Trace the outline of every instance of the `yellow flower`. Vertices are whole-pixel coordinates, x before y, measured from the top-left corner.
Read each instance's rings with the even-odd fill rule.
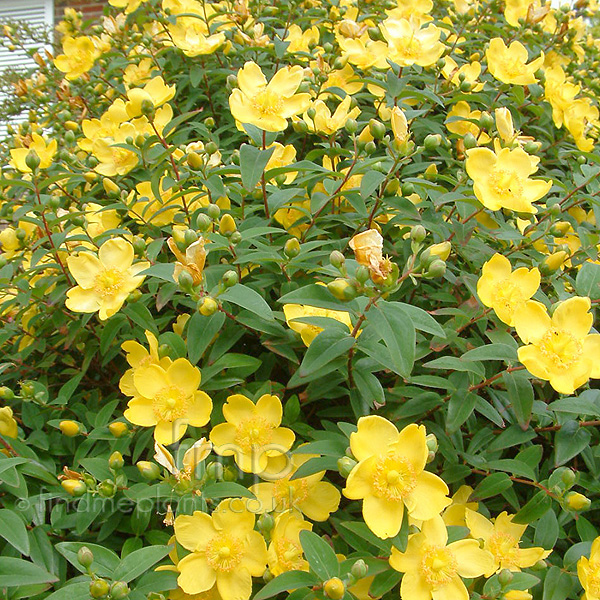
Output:
[[[0,435],[16,439],[18,436],[18,428],[17,423],[13,416],[13,412],[11,408],[7,406],[3,406],[5,407],[0,407]]]
[[[24,173],[30,173],[31,169],[27,165],[25,160],[30,151],[34,151],[40,160],[39,168],[46,169],[52,164],[53,158],[57,150],[57,140],[52,140],[48,145],[43,137],[33,132],[31,142],[28,148],[16,148],[10,150],[11,158],[10,165]]]
[[[180,274],[184,271],[188,272],[192,277],[194,285],[198,285],[202,282],[203,272],[208,251],[205,248],[205,242],[204,238],[200,236],[198,240],[189,245],[186,250],[185,255],[179,250],[175,241],[172,237],[168,238],[167,242],[170,249],[175,255],[177,259],[175,265],[173,279],[178,283]]]
[[[208,423],[212,409],[212,401],[206,393],[198,390],[201,380],[200,371],[183,358],[179,358],[170,364],[167,368],[154,364],[136,368],[133,377],[136,394],[129,402],[124,415],[131,423],[144,427],[155,426],[154,439],[161,444],[169,445],[179,440],[185,433],[188,426],[201,427]]]
[[[134,151],[115,145],[126,143],[127,138],[135,138],[138,133],[135,126],[127,122],[119,124],[114,133],[114,138],[98,138],[93,141],[91,151],[100,163],[95,167],[95,171],[102,175],[110,177],[117,175],[125,175],[138,165],[138,156]]]
[[[487,148],[474,148],[467,151],[467,159],[465,163],[466,171],[474,182],[474,191],[476,196],[483,205],[490,210],[509,209],[519,212],[535,214],[537,210],[532,203],[538,200],[548,193],[552,185],[552,181],[533,180],[528,177],[536,172],[539,158],[528,154],[521,148],[511,149],[503,148],[495,152]]]
[[[466,509],[477,510],[478,506],[478,502],[469,502],[469,499],[472,495],[474,490],[470,486],[462,485],[452,497],[452,504],[446,508],[442,515],[443,520],[447,526],[453,526],[466,527],[466,522],[465,517]]]
[[[391,125],[395,140],[397,143],[402,144],[408,139],[408,122],[405,113],[401,109],[396,106],[394,106],[391,111]]]
[[[518,349],[518,357],[532,375],[546,381],[559,393],[571,394],[591,378],[600,378],[600,362],[596,359],[600,354],[600,334],[588,334],[593,324],[593,316],[589,312],[591,305],[588,297],[572,297],[558,305],[551,318],[548,314],[544,305],[531,299],[513,316],[517,333],[526,345]]]
[[[394,424],[378,415],[359,418],[357,431],[350,435],[350,446],[353,454],[359,462],[351,471],[343,493],[349,499],[363,499],[363,517],[367,525],[379,538],[390,538],[398,534],[402,523],[405,509],[413,519],[425,520],[432,519],[450,504],[447,485],[437,476],[424,470],[428,454],[425,427],[411,424],[399,432]]]
[[[535,294],[539,287],[541,278],[538,268],[529,269],[522,267],[512,271],[510,261],[501,254],[497,253],[483,265],[482,274],[477,283],[477,293],[481,301],[485,306],[493,308],[500,320],[510,326],[514,326],[514,314],[528,300]]]
[[[308,348],[316,336],[323,332],[323,328],[313,324],[297,321],[305,317],[318,317],[334,319],[346,325],[351,333],[353,328],[351,320],[348,312],[321,308],[305,305],[289,304],[285,304],[283,308],[287,324],[293,330],[300,334],[302,340]]]
[[[225,35],[221,32],[212,34],[207,23],[207,19],[213,26],[216,22],[214,9],[212,4],[204,4],[191,0],[187,0],[182,2],[172,3],[163,2],[163,10],[169,8],[172,15],[178,15],[174,23],[169,23],[168,28],[170,35],[170,41],[187,56],[192,57],[214,53],[225,41]]]
[[[229,103],[232,114],[238,122],[253,125],[266,131],[276,132],[285,130],[287,126],[287,119],[306,111],[310,102],[310,95],[306,93],[296,93],[304,77],[303,69],[299,66],[281,68],[268,83],[259,66],[253,62],[248,62],[238,71],[238,82],[239,88],[234,90],[229,98]]]
[[[132,340],[128,340],[122,343],[121,347],[126,353],[126,359],[131,368],[126,371],[119,381],[119,387],[122,393],[132,397],[137,395],[133,377],[136,369],[144,367],[153,364],[159,365],[165,369],[172,363],[171,359],[167,357],[160,358],[158,352],[158,340],[152,332],[145,330],[145,336],[149,347],[149,351],[136,341]]]
[[[512,571],[519,571],[523,568],[528,568],[549,555],[552,551],[547,551],[540,547],[524,548],[519,548],[520,540],[528,525],[521,525],[513,522],[513,516],[503,512],[492,522],[482,515],[472,510],[466,510],[466,522],[473,538],[483,541],[483,548],[493,556],[493,562],[487,570],[484,576],[489,577],[495,573],[505,569]]]
[[[490,140],[489,136],[484,132],[482,132],[477,124],[481,116],[481,111],[477,110],[472,111],[469,104],[465,101],[461,100],[454,105],[447,115],[446,126],[449,131],[458,135],[463,136],[470,132],[481,144],[487,144]]]
[[[406,550],[402,553],[393,547],[389,561],[391,566],[398,571],[403,573],[400,590],[400,599],[405,600],[428,600],[432,598],[439,600],[469,600],[469,594],[465,585],[461,578],[476,578],[489,571],[493,563],[493,558],[489,552],[480,548],[477,540],[465,539],[448,544],[448,533],[442,518],[438,516],[423,523],[421,532],[410,536]]]
[[[388,50],[388,45],[382,41],[372,41],[366,34],[366,39],[360,38],[342,37],[338,39],[339,44],[342,51],[342,60],[346,59],[349,63],[358,67],[364,71],[367,71],[372,68],[383,69],[390,68],[387,62]]]
[[[89,252],[83,252],[67,257],[67,265],[78,285],[67,292],[66,307],[76,312],[92,313],[98,311],[100,320],[105,320],[116,313],[120,309],[130,293],[141,285],[145,277],[138,274],[150,266],[148,262],[142,261],[133,264],[134,252],[132,245],[127,241],[121,238],[107,240],[100,248],[97,256]]]
[[[551,104],[552,108],[553,121],[558,128],[562,127],[564,123],[564,114],[575,99],[580,91],[580,86],[567,81],[566,75],[561,66],[557,64],[546,69],[544,86],[545,88],[545,99]]]
[[[468,82],[472,87],[472,91],[477,92],[483,90],[483,83],[478,83],[478,79],[481,73],[481,64],[477,61],[470,63],[466,63],[459,68],[457,63],[450,57],[446,55],[444,66],[442,70],[442,75],[454,85],[458,87],[464,81]],[[465,78],[461,80],[461,75]]]
[[[346,63],[342,69],[336,70],[330,70],[326,79],[321,88],[323,90],[328,90],[335,87],[339,88],[346,92],[349,95],[353,95],[359,92],[363,88],[363,83],[358,77],[352,68],[350,64]],[[332,90],[331,95],[337,95]]]
[[[158,197],[154,194],[151,181],[142,181],[136,185],[135,190],[131,191],[127,199],[129,209],[127,214],[140,223],[150,223],[159,227],[173,223],[175,215],[183,210],[184,203],[191,204],[190,200],[193,194],[181,195],[176,185],[165,190],[166,178],[161,176],[158,186],[160,193]]]
[[[143,2],[146,2],[146,0],[108,0],[108,2],[111,6],[119,8],[125,8],[125,15],[135,11]]]
[[[247,473],[261,474],[267,468],[268,458],[289,452],[296,436],[293,431],[280,426],[283,412],[281,402],[278,397],[267,394],[260,397],[256,404],[240,393],[228,397],[222,411],[227,422],[216,425],[210,433],[210,438],[214,445],[215,452],[222,456],[234,456],[234,460],[241,470]]]
[[[126,110],[129,118],[139,117],[143,114],[142,105],[145,102],[150,103],[153,107],[158,108],[173,98],[176,92],[176,85],[168,86],[166,85],[161,75],[148,81],[143,88],[132,88],[127,93],[128,102],[126,104]]]
[[[157,68],[154,62],[149,58],[144,58],[137,64],[131,64],[126,67],[123,74],[123,81],[126,86],[143,85],[150,79]]]
[[[595,128],[599,126],[599,113],[598,108],[591,103],[591,99],[587,98],[580,98],[572,102],[565,110],[563,114],[565,126],[574,138],[579,151],[592,152],[594,148],[594,142],[597,135]],[[589,133],[591,137],[586,137]]]
[[[585,555],[580,558],[577,564],[577,574],[580,582],[585,592],[584,596],[585,600],[600,600],[600,537],[597,537],[592,544],[589,560]]]
[[[271,541],[268,547],[268,568],[274,577],[288,571],[294,570],[309,571],[309,566],[303,555],[303,551],[299,537],[300,532],[304,530],[312,530],[312,524],[304,520],[301,515],[293,511],[285,511],[276,518],[274,527],[271,533]]]
[[[303,118],[308,127],[309,131],[323,134],[328,136],[332,135],[345,126],[346,122],[350,119],[355,119],[361,113],[360,109],[356,106],[350,110],[350,106],[352,101],[352,97],[347,95],[341,103],[337,107],[333,115],[323,100],[317,100],[312,106],[316,113],[312,119],[305,113]]]
[[[538,58],[527,64],[528,56],[527,49],[519,42],[515,40],[507,47],[501,38],[493,38],[486,52],[489,71],[496,79],[504,83],[520,85],[529,85],[538,82],[534,74],[538,69],[542,67],[544,60],[544,52]]]
[[[533,596],[526,591],[518,590],[510,590],[503,595],[503,600],[532,600]]]
[[[203,437],[192,445],[185,453],[182,460],[182,469],[178,468],[172,455],[161,443],[155,441],[155,452],[154,459],[179,481],[189,480],[194,478],[197,465],[208,457],[212,449],[212,444]]]
[[[274,148],[274,151],[269,160],[265,168],[265,172],[277,168],[288,166],[294,162],[296,157],[296,150],[294,146],[290,144],[285,146],[275,141],[269,148]],[[285,174],[285,179],[284,183],[288,185],[293,182],[297,176],[297,172],[293,171]]]
[[[109,230],[119,228],[121,221],[116,209],[107,209],[98,203],[88,202],[85,207],[86,230],[91,238],[95,238]]]
[[[392,269],[392,264],[389,258],[384,258],[382,253],[383,247],[383,238],[379,232],[375,229],[370,229],[354,236],[349,243],[350,248],[354,251],[356,259],[359,264],[367,267],[370,271],[371,277],[374,282],[381,283],[390,273]]]
[[[299,237],[308,228],[307,217],[310,217],[310,199],[300,201],[290,202],[289,206],[285,206],[277,210],[273,216],[276,222],[280,223],[292,236]]]
[[[312,48],[318,44],[320,36],[318,28],[314,26],[303,31],[297,24],[292,24],[288,29],[288,31],[284,41],[289,43],[286,52],[292,54],[301,52],[306,53],[310,53]]]
[[[294,479],[290,479],[300,466],[314,456],[294,453],[290,458],[285,455],[269,457],[267,467],[261,476],[271,480],[252,485],[248,488],[256,497],[258,501],[248,500],[248,509],[253,512],[260,513],[272,512],[281,513],[287,510],[297,510],[313,521],[326,521],[332,513],[337,510],[341,499],[341,494],[335,486],[328,482],[322,480],[326,471],[321,471],[308,476]]]
[[[71,81],[78,78],[93,68],[98,53],[92,40],[87,35],[75,38],[71,37],[66,37],[63,41],[63,54],[58,55],[53,61],[58,70],[65,73],[65,78]]]
[[[408,66],[415,64],[424,67],[431,66],[439,59],[446,49],[445,45],[439,41],[441,30],[433,24],[421,29],[419,24],[412,24],[408,19],[386,19],[381,26],[382,33],[388,44],[388,58],[401,67]]]
[[[430,13],[433,8],[433,0],[397,0],[397,6],[385,12],[393,19],[400,19],[415,20],[420,23],[425,19],[432,19],[426,14]]]
[[[252,576],[259,577],[263,575],[267,561],[267,550],[265,542],[261,535],[254,530],[255,516],[246,509],[241,499],[227,499],[220,503],[211,516],[196,510],[192,516],[184,515],[176,517],[174,525],[175,535],[178,543],[191,552],[176,565],[179,571],[178,583],[182,590],[189,594],[197,594],[210,590],[215,584],[223,600],[248,600],[252,593]]]

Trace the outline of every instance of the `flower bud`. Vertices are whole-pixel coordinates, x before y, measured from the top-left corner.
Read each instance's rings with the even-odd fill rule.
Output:
[[[426,237],[427,233],[425,228],[421,225],[412,226],[410,239],[418,243],[423,242]]]
[[[550,234],[554,237],[563,237],[569,230],[571,226],[567,221],[560,221],[552,225],[550,229]]]
[[[39,166],[41,161],[38,155],[35,150],[31,149],[28,153],[25,158],[25,164],[31,171],[35,171]]]
[[[294,237],[287,240],[284,247],[284,254],[290,259],[295,257],[299,254],[301,249],[300,244],[297,238]]]
[[[513,578],[513,574],[510,570],[506,569],[504,569],[499,573],[498,578],[498,580],[501,586],[505,587],[507,585],[511,582]]]
[[[448,240],[431,246],[430,245],[429,250],[430,256],[434,256],[439,258],[440,260],[445,261],[447,260],[450,254],[451,248],[451,244]]]
[[[258,529],[263,535],[270,533],[275,525],[275,521],[273,517],[269,514],[265,513],[260,516],[257,522]]]
[[[83,481],[75,479],[66,479],[61,482],[61,485],[65,491],[74,497],[79,497],[87,492],[87,486]]]
[[[470,149],[474,148],[478,145],[477,140],[473,134],[469,132],[463,137],[463,142],[465,149]]]
[[[344,265],[345,261],[345,259],[344,255],[340,252],[336,250],[335,250],[331,252],[330,257],[330,261],[331,265],[339,269],[340,268]]]
[[[110,589],[109,585],[107,581],[103,579],[96,579],[91,581],[89,589],[90,595],[94,598],[102,598],[108,595]]]
[[[218,205],[214,204],[210,203],[212,204],[209,204],[206,210],[207,210],[207,215],[213,220],[215,220],[219,218],[220,214],[220,209]]]
[[[97,491],[101,497],[109,498],[114,496],[117,490],[114,482],[108,479],[101,482],[98,486]]]
[[[352,134],[357,133],[356,132],[358,128],[358,124],[356,120],[351,118],[346,121],[344,128],[345,127],[346,132],[352,135]]]
[[[125,582],[121,581],[117,581],[112,584],[110,590],[110,595],[112,600],[122,600],[128,596],[130,590]]]
[[[365,144],[365,151],[368,155],[372,155],[375,152],[377,148],[374,142],[370,141]]]
[[[6,386],[1,386],[0,389],[0,399],[5,400],[10,400],[14,399],[15,395],[13,391],[9,388]]]
[[[435,151],[442,143],[442,138],[440,134],[430,134],[425,137],[424,143],[424,147],[426,151],[431,152]]]
[[[79,128],[79,124],[73,121],[66,121],[64,124],[65,129],[69,131],[77,131]]]
[[[237,272],[233,270],[228,270],[223,274],[222,280],[224,284],[227,288],[231,287],[235,285],[239,282],[239,277]]]
[[[325,596],[331,600],[341,600],[345,593],[345,586],[342,580],[337,577],[333,577],[325,582],[323,589]]]
[[[384,124],[379,121],[375,119],[371,119],[369,122],[369,131],[373,138],[380,140],[383,139],[386,132],[386,128]]]
[[[121,190],[119,186],[110,179],[105,177],[102,181],[103,186],[105,191],[109,197],[115,197],[119,195]]]
[[[426,435],[426,443],[428,450],[433,451],[431,452],[436,452],[438,448],[438,443],[435,434],[431,433]]]
[[[569,488],[575,483],[576,479],[576,475],[573,470],[569,468],[565,468],[563,472],[561,474],[561,479],[564,484]]]
[[[331,294],[338,299],[344,301],[349,301],[355,298],[357,294],[357,290],[347,279],[338,278],[333,281],[328,283],[327,287]]]
[[[124,461],[123,457],[121,453],[115,450],[110,456],[108,460],[109,466],[111,469],[116,470],[122,469],[124,465]]]
[[[59,427],[64,436],[73,437],[79,434],[81,430],[79,425],[77,422],[70,420],[64,420],[59,423]]]
[[[126,423],[118,421],[116,421],[108,425],[109,432],[116,438],[120,438],[124,436],[129,433],[129,429]]]
[[[240,232],[236,231],[231,234],[230,239],[231,244],[235,245],[242,241],[242,236]]]
[[[544,274],[550,274],[562,267],[565,262],[568,258],[568,252],[560,250],[562,251],[555,252],[547,257],[546,258],[540,267],[540,271]]]
[[[188,293],[192,291],[194,285],[194,281],[192,276],[186,269],[182,269],[178,277],[178,283],[180,287],[183,291],[188,292]]]
[[[363,285],[369,280],[370,274],[368,267],[363,265],[359,265],[356,270],[355,275],[356,279],[359,284]]]
[[[481,128],[486,129],[490,129],[492,128],[494,124],[494,120],[490,113],[484,111],[481,115],[479,120],[479,124]]]
[[[160,470],[158,466],[154,463],[147,461],[137,461],[136,465],[140,473],[145,480],[151,481],[157,479],[160,475]]]
[[[90,567],[93,562],[94,558],[92,551],[86,546],[82,546],[78,551],[77,555],[77,559],[80,565],[86,568]]]
[[[503,600],[532,600],[533,596],[529,592],[520,590],[510,590],[503,595]]]
[[[222,463],[214,461],[207,465],[206,470],[206,474],[209,479],[217,481],[222,480],[223,478],[224,469]]]
[[[401,190],[403,197],[407,197],[411,195],[415,192],[415,188],[413,183],[409,182],[406,182],[401,185]]]
[[[307,117],[313,121],[316,116],[316,110],[314,107],[310,107],[306,112]]]
[[[193,151],[189,151],[187,154],[186,162],[192,169],[199,170],[203,167],[203,160],[200,155]]]
[[[441,277],[445,274],[446,268],[446,264],[444,260],[435,259],[429,266],[426,275],[433,278],[437,277]]]
[[[217,301],[213,298],[209,296],[205,296],[199,301],[198,305],[198,309],[200,313],[204,316],[210,316],[214,314],[218,309],[218,305]]]
[[[197,228],[201,231],[205,231],[209,229],[211,225],[211,221],[209,217],[206,215],[201,213],[197,216],[196,220],[196,224]]]
[[[219,151],[217,150],[219,149],[217,145],[214,141],[211,141],[206,144],[204,150],[205,148],[206,153],[210,155],[214,154]]]
[[[581,511],[588,510],[591,505],[591,500],[584,495],[577,492],[569,492],[565,498],[566,503],[569,509],[575,511]]]
[[[345,478],[347,478],[354,467],[357,463],[355,460],[347,456],[345,456],[338,459],[337,464],[338,472]]]
[[[234,219],[230,214],[224,214],[221,218],[219,224],[219,232],[224,236],[228,237],[236,231],[237,227]]]
[[[215,126],[215,121],[213,117],[207,117],[204,121],[204,125],[210,130],[214,128]]]
[[[351,574],[357,579],[363,578],[367,575],[368,569],[367,565],[363,559],[358,559],[354,564],[351,569]]]

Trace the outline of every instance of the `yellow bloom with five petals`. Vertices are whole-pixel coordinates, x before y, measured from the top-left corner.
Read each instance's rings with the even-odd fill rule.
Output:
[[[505,569],[516,572],[522,569],[531,567],[540,560],[545,558],[552,552],[540,547],[524,548],[519,548],[520,540],[528,525],[513,523],[513,517],[504,511],[492,522],[480,513],[467,509],[466,514],[466,523],[473,538],[483,541],[483,548],[491,553],[494,559],[493,563],[485,574],[485,577],[489,577],[495,573]]]
[[[177,542],[191,552],[177,563],[177,567],[179,571],[178,584],[186,594],[199,594],[211,590],[215,584],[223,600],[248,600],[252,593],[252,577],[259,577],[263,575],[267,562],[267,549],[263,537],[254,530],[255,516],[245,508],[244,502],[240,499],[227,499],[220,503],[211,516],[197,510],[191,515],[182,515],[175,518],[174,528]]]
[[[528,53],[526,47],[515,39],[508,47],[501,38],[493,38],[486,52],[489,71],[496,79],[504,83],[519,85],[530,85],[538,82],[534,73],[543,66],[544,60],[544,53],[534,60],[528,63]]]
[[[309,571],[309,565],[303,555],[303,551],[299,536],[300,532],[306,530],[312,530],[312,524],[302,518],[300,514],[294,511],[285,511],[276,518],[274,527],[271,533],[271,539],[268,549],[268,568],[274,577],[292,570]]]
[[[522,267],[513,271],[509,260],[497,252],[492,258],[483,265],[482,274],[477,283],[477,293],[481,301],[485,306],[493,308],[500,320],[510,326],[514,326],[514,314],[528,300],[535,294],[539,287],[541,278],[538,268],[529,269]]]
[[[368,416],[359,418],[357,431],[350,435],[350,447],[358,463],[351,471],[343,493],[349,499],[363,499],[363,517],[368,527],[380,538],[394,537],[400,531],[405,511],[415,520],[429,520],[440,514],[451,502],[447,495],[449,491],[445,482],[436,475],[424,470],[428,454],[425,427],[411,424],[399,432],[394,424],[380,416]]]
[[[593,315],[589,312],[591,305],[590,299],[586,297],[573,297],[558,304],[551,318],[548,314],[545,306],[539,302],[530,300],[513,316],[517,333],[526,345],[518,349],[518,357],[532,375],[546,381],[558,392],[564,394],[571,394],[591,378],[600,378],[600,363],[597,359],[600,354],[600,334],[589,334],[593,322]]]
[[[55,154],[57,150],[57,140],[52,140],[47,144],[43,137],[33,132],[31,144],[26,148],[16,148],[10,150],[11,158],[10,165],[24,173],[30,173],[31,169],[26,163],[26,158],[29,153],[33,151],[37,155],[40,160],[39,168],[45,169],[51,166]]]
[[[151,266],[147,261],[141,261],[133,264],[134,256],[133,246],[127,241],[121,238],[107,240],[100,248],[97,256],[89,252],[83,252],[67,257],[67,265],[78,285],[67,292],[66,307],[76,312],[91,313],[98,311],[100,320],[105,320],[118,312],[130,293],[141,285],[145,277],[138,274]]]
[[[129,402],[124,415],[131,423],[144,427],[154,427],[154,439],[161,444],[170,445],[183,437],[189,425],[199,427],[206,425],[209,421],[212,409],[212,401],[206,393],[198,390],[201,380],[201,372],[184,358],[179,358],[170,364],[167,368],[154,364],[136,369],[133,376],[133,382],[137,393]]]
[[[240,469],[245,472],[259,474],[267,470],[268,458],[284,454],[289,451],[295,439],[295,433],[291,430],[280,426],[283,414],[282,404],[277,396],[266,394],[260,397],[256,404],[242,394],[235,394],[227,398],[222,412],[227,422],[216,425],[212,430],[210,436],[215,452],[222,456],[232,456]]]
[[[323,318],[334,319],[346,325],[351,333],[353,328],[349,313],[345,311],[341,311],[329,309],[325,309],[306,305],[290,304],[285,304],[283,309],[287,324],[294,331],[300,334],[303,342],[308,347],[312,342],[324,329],[320,326],[310,323],[302,322],[298,320],[307,317],[319,317]]]
[[[403,573],[400,590],[400,599],[405,600],[469,600],[469,593],[461,578],[476,578],[490,571],[493,565],[493,557],[488,551],[481,549],[478,542],[472,539],[463,539],[448,544],[448,534],[446,526],[441,517],[437,516],[423,523],[421,532],[410,536],[405,552],[400,552],[393,546],[389,562],[394,569]]]
[[[288,123],[287,119],[306,111],[310,102],[310,95],[306,93],[296,93],[305,74],[301,66],[297,66],[281,68],[268,83],[260,67],[255,62],[246,62],[244,67],[240,69],[237,76],[239,88],[232,91],[229,100],[230,109],[234,118],[242,124],[250,124],[266,131],[275,132],[284,131],[287,127]]]

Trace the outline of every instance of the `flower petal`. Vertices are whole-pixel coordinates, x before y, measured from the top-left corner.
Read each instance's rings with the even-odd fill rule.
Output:
[[[376,415],[373,415],[359,418],[357,432],[353,432],[350,437],[350,446],[353,454],[359,462],[373,455],[385,453],[388,449],[389,444],[397,441],[399,433],[395,425],[386,419]]]
[[[67,256],[67,263],[69,270],[75,279],[79,286],[85,289],[90,289],[94,287],[96,277],[102,268],[102,264],[96,256],[88,252],[82,252],[75,255]]]
[[[256,412],[269,423],[275,427],[279,427],[283,415],[282,404],[279,398],[273,395],[265,394],[259,398],[256,404]]]
[[[364,499],[362,513],[366,524],[373,533],[383,539],[390,538],[396,536],[400,530],[402,523],[404,512],[404,505],[402,501],[393,501],[369,495]]]
[[[78,286],[67,291],[67,297],[65,304],[68,309],[75,312],[92,313],[98,311],[100,308],[101,304],[97,294],[92,290],[85,289]]]
[[[428,452],[425,426],[421,425],[411,424],[401,430],[394,445],[400,455],[408,460],[414,470],[415,474],[422,472],[426,464]]]
[[[431,590],[431,595],[434,600],[469,600],[469,594],[465,585],[460,577],[456,576],[448,583]]]
[[[233,456],[237,451],[237,447],[235,443],[236,427],[229,423],[221,423],[212,428],[210,435],[210,439],[213,444],[216,453],[222,456]]]
[[[167,368],[166,376],[170,384],[176,386],[183,391],[186,397],[192,396],[200,384],[201,378],[200,371],[195,367],[185,358],[178,358]]]
[[[138,397],[128,401],[128,408],[124,411],[124,415],[127,420],[134,424],[145,427],[154,426],[158,422],[153,410],[153,404],[151,400],[142,397]]]
[[[115,268],[124,271],[128,269],[132,264],[134,257],[134,253],[133,246],[126,240],[122,238],[115,238],[107,241],[101,246],[98,253],[98,257],[100,261],[105,268]]]
[[[216,536],[217,532],[213,525],[211,517],[205,513],[196,510],[192,515],[182,515],[177,517],[174,522],[174,532],[178,543],[186,549],[190,551],[200,550],[204,549],[212,537]]]
[[[193,394],[193,398],[187,409],[187,417],[189,425],[196,427],[201,427],[205,425],[209,422],[213,405],[211,398],[204,392],[199,390]]]
[[[438,476],[427,471],[424,471],[418,476],[416,486],[404,500],[408,510],[412,518],[422,520],[428,520],[440,514],[442,510],[451,504],[451,499],[447,497],[449,490],[445,482]]]
[[[581,340],[587,336],[593,324],[593,316],[590,312],[591,303],[589,298],[585,297],[572,297],[565,301],[560,303],[555,310],[552,317],[552,325],[558,329],[566,330],[576,338]]]
[[[168,421],[159,421],[156,426],[154,432],[154,439],[165,446],[170,445],[181,439],[187,430],[187,421],[179,419],[172,422]]]
[[[192,553],[182,559],[177,565],[180,572],[177,582],[183,591],[187,594],[198,594],[210,590],[213,586],[216,580],[216,576],[215,572],[208,564],[205,557],[197,553]]]
[[[534,343],[541,339],[548,330],[552,327],[552,322],[548,314],[545,306],[540,302],[529,300],[515,312],[514,317],[515,328],[519,336],[525,344]]]
[[[449,544],[448,548],[456,558],[458,574],[462,577],[473,578],[487,574],[491,575],[495,570],[496,565],[494,558],[491,553],[486,550],[481,549],[477,540],[471,540],[465,539]]]
[[[156,397],[163,389],[169,385],[167,374],[164,369],[157,365],[149,365],[145,367],[137,369],[134,373],[134,385],[142,396],[152,399]]]
[[[230,572],[219,572],[217,578],[217,588],[223,600],[248,600],[252,593],[252,580],[250,572],[243,568],[235,569]]]
[[[320,522],[325,521],[329,518],[329,515],[338,509],[341,497],[340,491],[331,483],[323,481],[318,481],[310,489],[308,495],[303,499],[294,503],[297,508],[311,520]]]
[[[248,398],[240,394],[234,394],[236,395],[229,396],[226,403],[223,407],[223,414],[227,422],[237,426],[255,414],[256,405]]]

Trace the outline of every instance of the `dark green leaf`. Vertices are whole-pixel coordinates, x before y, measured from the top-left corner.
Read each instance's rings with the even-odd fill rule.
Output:
[[[119,564],[115,570],[112,577],[116,581],[123,581],[127,583],[143,574],[164,557],[172,550],[172,546],[165,546],[157,545],[142,548],[127,555]]]
[[[305,556],[311,568],[318,577],[324,581],[328,579],[339,575],[339,563],[335,552],[331,546],[317,534],[311,531],[304,530],[300,532],[299,537]]]
[[[252,312],[262,318],[268,320],[273,320],[274,318],[270,307],[263,297],[253,289],[242,284],[236,284],[221,294],[219,299],[228,301]]]
[[[245,189],[250,191],[254,189],[260,180],[266,166],[275,149],[274,147],[264,150],[255,147],[248,144],[243,144],[240,148],[240,164],[242,183]]]
[[[264,600],[277,595],[283,592],[294,590],[305,587],[311,587],[320,582],[312,573],[301,571],[288,571],[280,575],[269,582],[258,592],[254,595],[253,600]]]

